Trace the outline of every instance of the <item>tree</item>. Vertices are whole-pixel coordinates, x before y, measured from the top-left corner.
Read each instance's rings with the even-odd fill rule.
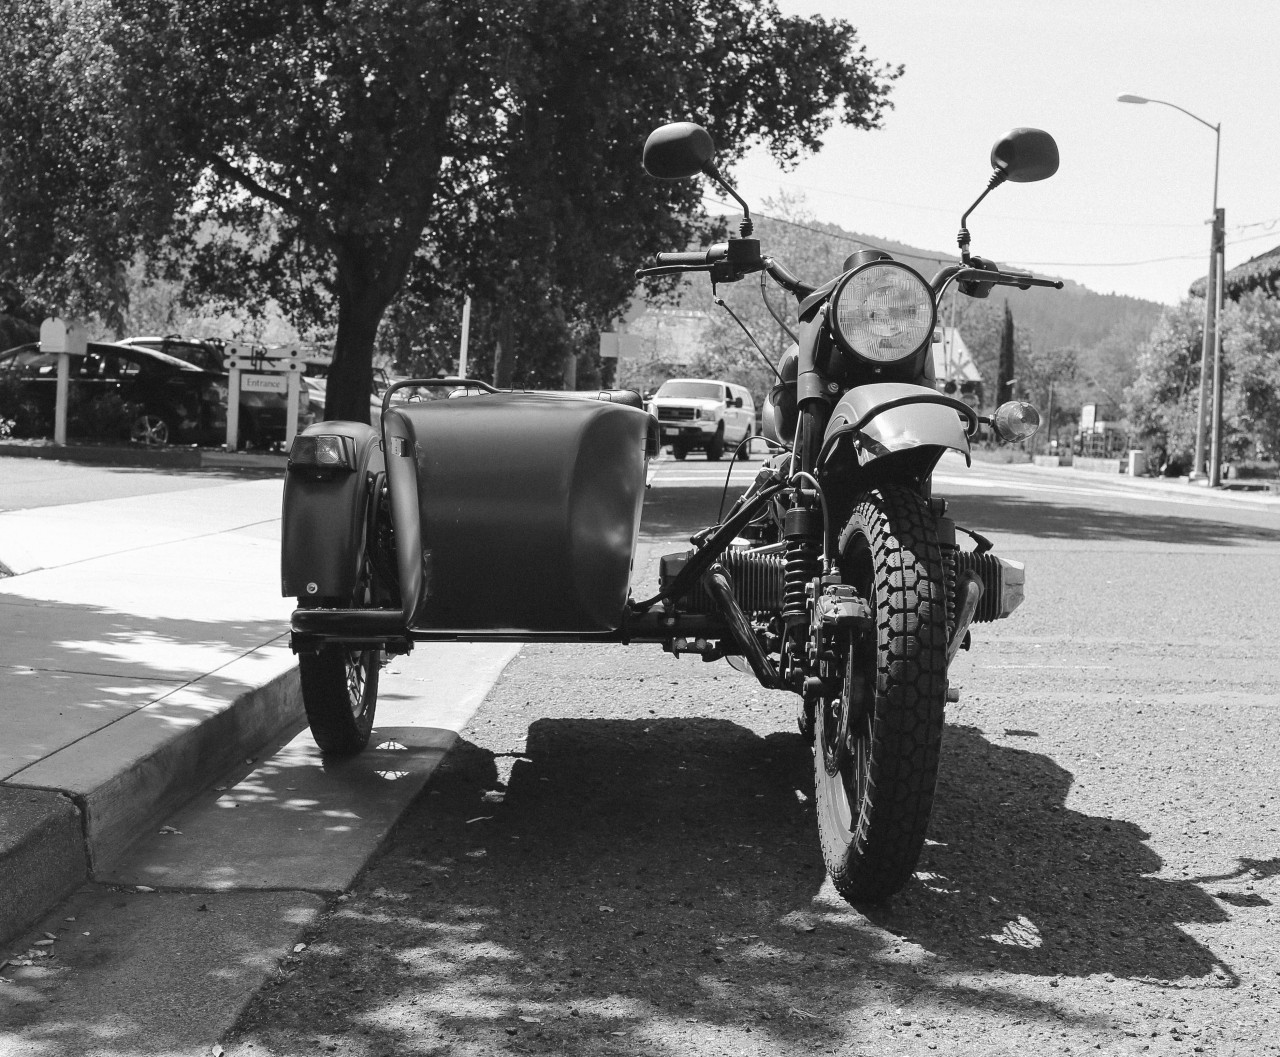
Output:
[[[45,0],[8,0],[0,27],[0,308],[19,323],[36,324],[51,311],[83,318],[98,312],[117,320],[123,292],[121,263],[131,251],[123,223],[127,175],[115,144],[110,103],[109,53],[95,32],[93,13],[73,4],[55,4]]]
[[[1280,299],[1260,288],[1241,294],[1237,301],[1225,307],[1223,323],[1224,407],[1224,452],[1236,458],[1276,458],[1280,451]]]
[[[49,101],[46,111],[84,118],[83,101],[90,98],[113,136],[101,138],[102,170],[127,175],[119,182],[65,180],[64,190],[87,214],[124,215],[130,224],[117,245],[81,251],[108,269],[135,246],[221,304],[274,299],[303,325],[337,317],[329,396],[334,414],[364,420],[378,325],[407,283],[419,303],[459,305],[464,291],[486,304],[509,349],[525,328],[544,337],[527,373],[544,378],[556,344],[618,313],[633,289],[629,273],[652,250],[682,245],[698,235],[698,187],[643,179],[637,166],[639,146],[650,127],[673,117],[702,120],[722,144],[728,166],[753,141],[764,141],[783,161],[816,147],[833,120],[876,128],[897,70],[876,67],[844,20],[783,17],[771,0],[631,0],[599,6],[572,0],[247,0],[83,0],[76,5],[17,0],[33,13],[75,10],[99,33],[62,33],[63,53],[91,58],[70,68],[96,70],[95,91]],[[57,44],[60,27],[49,22],[40,31]],[[0,56],[0,94],[12,63]],[[25,128],[27,140],[41,141],[40,128]]]
[[[1126,411],[1132,425],[1141,433],[1161,437],[1171,457],[1184,456],[1189,460],[1193,452],[1199,389],[1204,307],[1193,299],[1185,300],[1165,310],[1138,356],[1136,377],[1126,393]]]
[[[1015,396],[1013,387],[1016,380],[1015,331],[1011,308],[1006,300],[1004,308],[1003,324],[1000,336],[995,402],[998,404]]]
[[[713,303],[707,275],[692,275],[683,286],[681,301],[685,307],[706,309],[710,313],[705,351],[691,366],[692,373],[741,383],[760,397],[777,381],[769,364],[775,365],[793,341],[798,324],[796,299],[771,281],[760,274],[738,283],[719,287],[718,294],[760,345],[759,350],[729,312]],[[805,207],[802,197],[785,194],[762,201],[763,214],[755,214],[754,236],[760,240],[762,253],[778,260],[801,279],[815,286],[840,273],[844,261],[859,245],[834,225],[820,224]],[[787,324],[785,330],[774,313]]]

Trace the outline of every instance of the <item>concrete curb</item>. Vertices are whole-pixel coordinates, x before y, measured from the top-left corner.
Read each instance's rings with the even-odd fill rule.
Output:
[[[0,902],[0,942],[5,942],[38,920],[55,905],[73,892],[87,878],[88,871],[81,812],[69,798],[58,792],[0,786],[0,891],[4,897]]]
[[[219,450],[181,447],[150,449],[142,447],[124,447],[80,445],[28,444],[8,442],[0,444],[0,457],[14,457],[53,460],[92,465],[127,466],[164,469],[211,469],[228,468],[283,472],[288,458],[282,454],[237,452],[233,453]]]
[[[305,721],[296,666],[260,685],[245,691],[192,726],[177,727],[154,744],[141,743],[127,766],[92,778],[80,788],[58,789],[23,784],[20,776],[0,787],[0,922],[0,942],[6,942],[40,919],[85,882],[96,879],[130,850],[131,846],[241,761],[302,728]],[[138,733],[125,721],[107,735],[118,740],[132,738]],[[101,752],[101,745],[92,738],[83,741],[81,752]]]

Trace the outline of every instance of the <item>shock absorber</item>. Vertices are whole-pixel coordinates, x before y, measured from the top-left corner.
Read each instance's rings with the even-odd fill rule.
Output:
[[[808,620],[807,589],[808,584],[822,575],[822,558],[824,538],[824,523],[821,509],[816,507],[792,506],[784,514],[783,533],[786,545],[784,619],[787,624]]]

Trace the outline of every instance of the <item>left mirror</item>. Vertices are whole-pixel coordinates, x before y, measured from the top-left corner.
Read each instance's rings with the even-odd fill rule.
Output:
[[[1010,182],[1034,182],[1049,178],[1057,172],[1059,165],[1059,152],[1055,141],[1050,134],[1042,130],[1031,128],[1018,128],[1013,130],[994,145],[990,158],[993,168]]]
[[[708,132],[699,125],[689,122],[679,122],[662,126],[650,134],[645,144],[642,158],[645,171],[655,177],[662,179],[678,179],[690,177],[704,171],[714,156],[714,144]]]

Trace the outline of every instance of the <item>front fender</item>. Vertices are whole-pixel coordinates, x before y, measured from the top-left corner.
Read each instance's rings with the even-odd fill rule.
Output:
[[[837,404],[828,422],[819,462],[826,461],[840,445],[852,444],[863,467],[880,458],[913,449],[928,448],[950,448],[963,454],[967,463],[971,462],[968,422],[976,423],[976,414],[967,404],[939,393],[929,387],[900,383],[875,383],[850,389]]]
[[[355,587],[365,532],[366,495],[373,476],[385,468],[378,430],[367,424],[345,421],[327,421],[308,426],[299,436],[334,435],[350,439],[354,458],[354,467],[320,471],[290,462],[284,489],[281,540],[282,595],[303,600],[349,603]]]

